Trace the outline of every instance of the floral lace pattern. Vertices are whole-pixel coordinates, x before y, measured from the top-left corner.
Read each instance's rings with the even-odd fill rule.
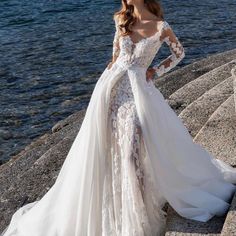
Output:
[[[103,236],[121,236],[125,235],[128,236],[161,235],[165,221],[165,212],[158,206],[157,195],[152,185],[152,179],[149,175],[150,167],[145,162],[146,153],[142,137],[142,133],[136,109],[132,90],[127,72],[112,88],[109,110],[109,119],[110,149],[109,158],[106,163],[106,171],[104,186],[103,211],[102,209],[103,219]],[[160,221],[162,223],[159,227]]]
[[[171,53],[171,55],[158,64],[153,67],[156,71],[157,76],[159,76],[159,77],[166,73],[173,68],[185,57],[185,53],[184,49],[182,45],[172,30],[170,26],[167,22],[165,22],[163,27],[163,31],[166,33],[166,37],[162,40],[169,46]]]
[[[102,222],[103,236],[158,236],[163,235],[166,216],[166,212],[162,210],[163,205],[165,201],[158,189],[154,188],[152,168],[146,153],[140,124],[136,108],[132,89],[128,73],[126,73],[116,82],[111,91],[108,118],[109,147],[108,149],[109,153],[106,163],[106,169],[103,193]],[[171,48],[172,55],[155,67],[157,74],[160,76],[172,68],[184,57],[184,51],[182,46],[166,21],[158,22],[156,32],[153,36],[142,39],[135,44],[129,36],[121,36],[119,32],[118,21],[115,19],[116,30],[113,42],[113,63],[115,62],[120,66],[128,67],[132,65],[136,65],[147,68],[151,63],[163,42],[166,42]],[[152,92],[152,84],[150,84],[150,90],[147,85],[148,94]]]
[[[115,27],[116,29],[113,42],[113,61],[125,66],[133,64],[148,68],[152,62],[159,49],[164,42],[168,45],[172,54],[158,64],[153,66],[156,72],[156,75],[159,77],[166,73],[176,66],[185,56],[185,52],[184,48],[175,34],[171,27],[167,21],[162,21],[157,24],[157,29],[156,33],[152,36],[141,39],[138,43],[133,43],[129,35],[127,36],[121,36],[119,29],[119,23],[117,19],[115,19]]]
[[[118,22],[116,19],[115,24],[115,33],[113,41],[113,49],[112,53],[113,59],[117,58],[119,55],[120,51],[119,40],[120,36],[118,24]]]

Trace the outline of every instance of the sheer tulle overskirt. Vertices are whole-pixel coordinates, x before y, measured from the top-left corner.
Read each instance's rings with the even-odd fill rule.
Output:
[[[107,116],[111,89],[118,80],[127,72],[129,77],[142,130],[147,159],[150,163],[153,182],[159,193],[160,206],[167,200],[179,214],[187,218],[202,221],[206,221],[214,215],[220,215],[225,213],[229,206],[228,201],[235,189],[236,177],[236,170],[225,163],[216,160],[198,144],[194,143],[190,135],[180,119],[169,106],[162,95],[152,82],[146,82],[146,68],[137,66],[124,67],[116,63],[109,69],[105,69],[96,84],[80,130],[72,145],[55,183],[40,201],[29,203],[16,211],[7,230],[2,236],[91,236],[102,235],[102,203],[105,172],[105,162],[108,151],[107,140],[109,129],[107,129]]]
[[[55,183],[40,201],[28,204],[18,209],[13,216],[7,231],[1,235],[8,236],[12,235],[19,236],[46,236],[99,235],[103,234],[101,230],[102,218],[102,196],[105,168],[105,160],[107,152],[106,140],[107,134],[107,113],[110,90],[115,82],[123,74],[123,70],[117,67],[116,71],[105,69],[96,84],[81,127],[75,139],[65,160]]]
[[[145,71],[141,71],[144,73],[140,73],[135,76],[130,76],[138,112],[141,121],[144,138],[148,155],[153,167],[155,176],[156,184],[172,207],[182,216],[191,219],[205,222],[215,215],[221,215],[225,214],[229,206],[229,201],[236,188],[236,169],[227,164],[222,161],[216,159],[205,149],[199,144],[194,142],[191,136],[181,120],[166,102],[163,96],[158,89],[156,89],[152,81],[148,85],[145,79]],[[137,73],[133,69],[130,73]]]

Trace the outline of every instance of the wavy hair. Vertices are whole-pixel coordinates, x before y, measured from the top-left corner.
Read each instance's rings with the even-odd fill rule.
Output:
[[[134,9],[133,5],[128,5],[126,0],[122,0],[122,5],[120,10],[114,13],[113,18],[115,20],[117,19],[119,23],[119,27],[120,31],[123,36],[130,34],[132,32],[130,28],[136,21],[137,20],[135,16],[134,15]],[[164,15],[163,10],[159,1],[153,0],[144,0],[145,5],[146,5],[148,10],[161,19],[164,20]]]

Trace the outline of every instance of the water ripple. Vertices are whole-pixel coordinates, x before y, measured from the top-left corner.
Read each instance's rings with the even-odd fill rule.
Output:
[[[6,160],[38,136],[49,130],[55,123],[72,113],[86,107],[98,77],[102,73],[111,57],[114,32],[114,23],[112,19],[113,12],[119,9],[120,0],[109,1],[99,0],[90,1],[86,0],[45,0],[41,1],[31,0],[0,0],[0,35],[1,39],[0,50],[0,90],[0,104],[1,108],[0,119],[0,160]],[[162,1],[166,19],[173,28],[186,50],[186,56],[179,66],[190,63],[194,60],[216,52],[220,52],[234,48],[236,44],[236,2],[231,0],[207,1],[183,1],[166,0]],[[157,63],[171,52],[164,46],[160,51],[153,63]]]

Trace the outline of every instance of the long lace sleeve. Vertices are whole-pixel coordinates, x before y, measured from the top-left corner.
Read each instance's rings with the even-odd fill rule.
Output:
[[[116,18],[114,18],[115,24],[115,33],[113,41],[113,47],[112,58],[112,62],[114,63],[119,55],[120,51],[119,40],[120,33],[119,35],[118,19]]]
[[[171,52],[171,55],[169,56],[158,64],[153,66],[156,72],[156,75],[159,77],[173,68],[185,57],[185,53],[184,49],[182,45],[173,31],[169,24],[165,21],[164,20],[164,25],[163,25],[161,37],[163,42],[164,42],[168,45]]]

